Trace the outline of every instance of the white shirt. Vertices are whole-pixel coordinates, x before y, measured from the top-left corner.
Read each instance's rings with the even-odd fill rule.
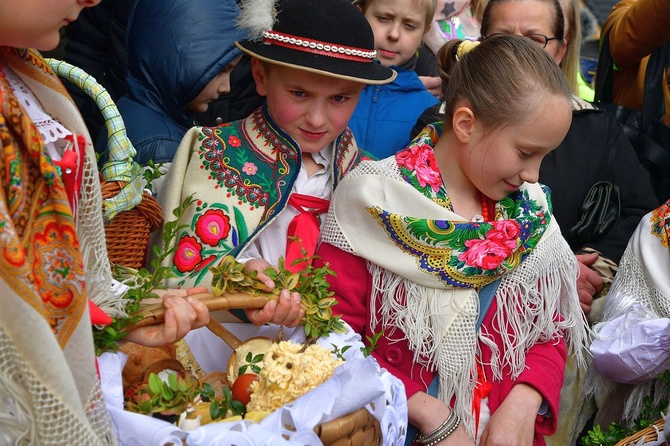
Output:
[[[277,217],[253,240],[237,258],[241,263],[256,258],[261,258],[276,266],[279,258],[284,257],[286,253],[287,235],[288,227],[291,221],[299,212],[292,206],[287,204]],[[312,154],[314,161],[324,167],[309,177],[303,165],[300,170],[293,187],[292,192],[308,195],[330,200],[332,192],[331,164],[332,154],[332,143],[320,152]],[[321,223],[323,228],[324,217]]]
[[[39,101],[33,93],[10,67],[4,66],[3,70],[5,74],[10,86],[21,105],[35,125],[41,136],[49,154],[54,161],[58,161],[62,158],[62,154],[69,144],[65,138],[73,134],[46,112]]]

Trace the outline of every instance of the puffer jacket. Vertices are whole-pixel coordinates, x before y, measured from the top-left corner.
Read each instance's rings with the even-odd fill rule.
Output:
[[[666,0],[622,0],[613,7],[602,28],[601,37],[609,30],[610,51],[617,68],[614,73],[613,102],[631,108],[641,110],[644,96],[644,82],[646,70],[650,55],[654,50],[670,40],[670,8]],[[670,86],[667,81],[670,74],[670,69],[666,66],[664,76],[666,81],[662,82],[665,107],[664,123],[670,126]]]
[[[438,99],[428,92],[414,71],[395,67],[391,67],[399,73],[393,82],[383,85],[369,85],[364,88],[356,108],[349,122],[349,126],[353,133],[360,148],[381,159],[394,154],[405,147],[410,141],[410,133],[419,116],[429,107],[438,103]]]
[[[126,39],[127,53],[127,94],[116,103],[125,123],[128,136],[137,150],[136,160],[142,165],[146,165],[150,159],[159,164],[171,162],[182,138],[194,121],[194,115],[186,110],[186,104],[198,96],[205,86],[235,58],[242,53],[233,43],[245,37],[243,33],[236,29],[235,22],[239,9],[235,0],[137,0],[130,17]],[[106,149],[107,131],[102,131],[96,146],[99,152]]]

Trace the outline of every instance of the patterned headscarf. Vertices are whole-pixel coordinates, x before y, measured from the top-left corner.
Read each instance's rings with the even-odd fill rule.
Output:
[[[115,440],[99,390],[87,296],[109,293],[110,269],[104,245],[101,198],[94,153],[81,117],[59,80],[36,52],[0,46],[0,97],[3,109],[0,118],[0,130],[2,198],[0,202],[0,342],[0,403],[3,414],[15,414],[0,420],[0,438],[29,438],[31,443],[114,444]],[[86,144],[78,152],[86,153],[76,221],[64,185],[36,127],[18,101],[4,74],[10,67],[41,102],[43,109],[75,134],[87,137],[74,139],[73,144]]]

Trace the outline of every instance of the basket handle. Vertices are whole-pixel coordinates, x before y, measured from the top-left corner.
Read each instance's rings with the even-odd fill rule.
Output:
[[[136,150],[127,136],[125,126],[120,112],[104,87],[97,82],[95,78],[80,68],[58,59],[49,58],[45,60],[57,75],[70,81],[81,89],[94,100],[104,117],[108,135],[108,161],[101,167],[101,174],[104,181],[117,181],[125,183],[117,195],[103,201],[105,219],[109,221],[120,212],[132,209],[140,203],[143,197],[142,176],[142,169],[134,160]]]

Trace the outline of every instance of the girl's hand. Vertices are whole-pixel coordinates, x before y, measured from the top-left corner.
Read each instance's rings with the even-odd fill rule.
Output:
[[[156,290],[156,294],[161,295],[165,310],[165,321],[161,324],[137,328],[127,333],[124,340],[149,347],[158,347],[176,342],[183,338],[190,330],[204,326],[209,322],[209,312],[206,306],[198,300],[189,296],[208,292],[207,287],[194,287],[194,288],[174,290]]]
[[[408,400],[408,409],[409,421],[415,426],[424,434],[429,434],[439,427],[448,418],[451,413],[451,409],[441,401],[423,392],[419,392],[411,396]],[[473,440],[469,437],[464,428],[461,422],[456,430],[445,439],[437,444],[441,446],[474,446]]]
[[[293,327],[298,326],[305,314],[301,306],[301,298],[299,293],[292,293],[287,290],[282,290],[279,295],[278,300],[270,300],[261,310],[245,310],[247,318],[255,325],[263,325],[267,323],[271,323]],[[257,271],[257,276],[268,288],[269,291],[274,290],[275,286],[274,282],[263,272],[268,268],[273,266],[268,262],[263,259],[251,259],[244,264],[248,272]]]
[[[532,387],[526,384],[516,384],[512,389],[498,409],[492,415],[482,435],[480,446],[532,446],[534,438],[535,423],[542,400],[540,393]]]

